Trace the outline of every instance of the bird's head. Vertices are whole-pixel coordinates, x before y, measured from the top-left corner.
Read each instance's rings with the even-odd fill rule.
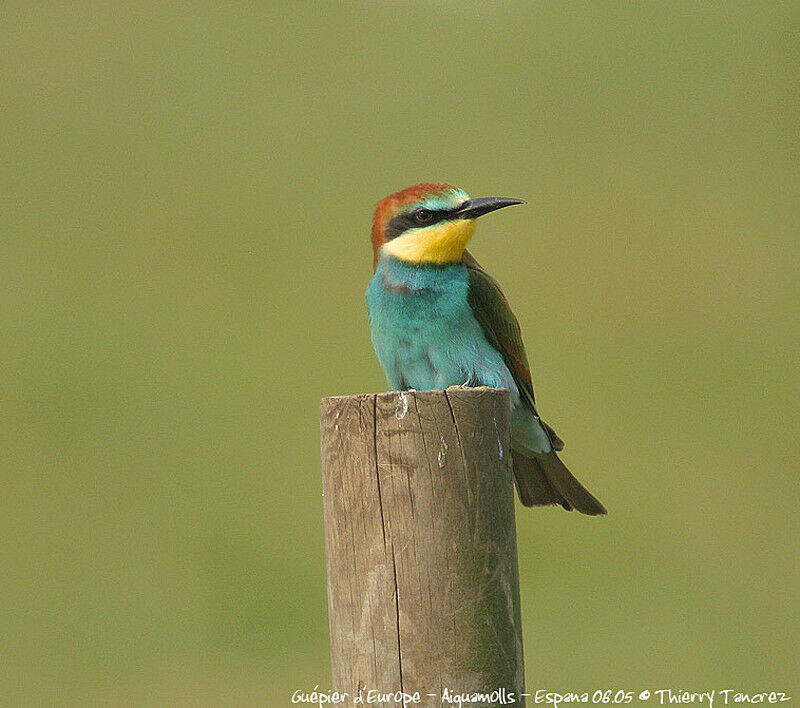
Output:
[[[475,218],[503,207],[523,203],[521,200],[495,197],[471,199],[466,192],[449,184],[439,183],[425,183],[416,185],[390,195],[379,202],[375,211],[372,232],[372,239],[375,265],[381,257],[392,256],[410,263],[422,263],[443,264],[460,261],[465,248],[475,229]]]

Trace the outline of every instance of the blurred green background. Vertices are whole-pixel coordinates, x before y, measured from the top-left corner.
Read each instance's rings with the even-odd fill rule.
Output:
[[[528,204],[482,221],[471,250],[504,286],[525,331],[540,408],[567,441],[565,460],[611,510],[608,519],[589,519],[551,509],[518,512],[518,529],[528,685],[565,691],[601,688],[798,690],[798,556],[799,238],[800,12],[796,3],[530,3],[417,0],[410,3],[7,3],[0,5],[0,306],[2,310],[0,413],[0,704],[288,705],[291,690],[330,686],[317,411],[320,396],[385,389],[369,340],[363,292],[371,273],[370,212],[379,197],[419,181],[449,180],[476,196],[513,195]]]

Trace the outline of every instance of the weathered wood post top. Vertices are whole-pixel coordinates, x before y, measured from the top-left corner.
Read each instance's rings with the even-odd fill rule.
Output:
[[[511,457],[508,390],[482,387],[356,395],[323,399],[321,407],[321,441],[333,689],[348,693],[351,701],[361,693],[366,706],[368,690],[386,695],[374,705],[396,705],[396,692],[420,693],[423,705],[442,706],[442,694],[496,694],[482,705],[523,705],[524,675]]]

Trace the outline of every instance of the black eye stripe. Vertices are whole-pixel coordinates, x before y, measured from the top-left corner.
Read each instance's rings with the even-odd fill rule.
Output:
[[[392,240],[406,231],[410,229],[433,225],[446,219],[454,213],[457,209],[441,210],[424,209],[431,216],[422,225],[415,219],[415,213],[419,210],[416,209],[411,212],[406,213],[396,216],[389,221],[386,227],[385,235],[387,240]]]

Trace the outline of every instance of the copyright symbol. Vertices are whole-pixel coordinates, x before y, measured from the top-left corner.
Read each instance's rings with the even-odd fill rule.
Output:
[[[640,700],[645,700],[649,699],[651,694],[649,690],[643,690],[638,696]]]

